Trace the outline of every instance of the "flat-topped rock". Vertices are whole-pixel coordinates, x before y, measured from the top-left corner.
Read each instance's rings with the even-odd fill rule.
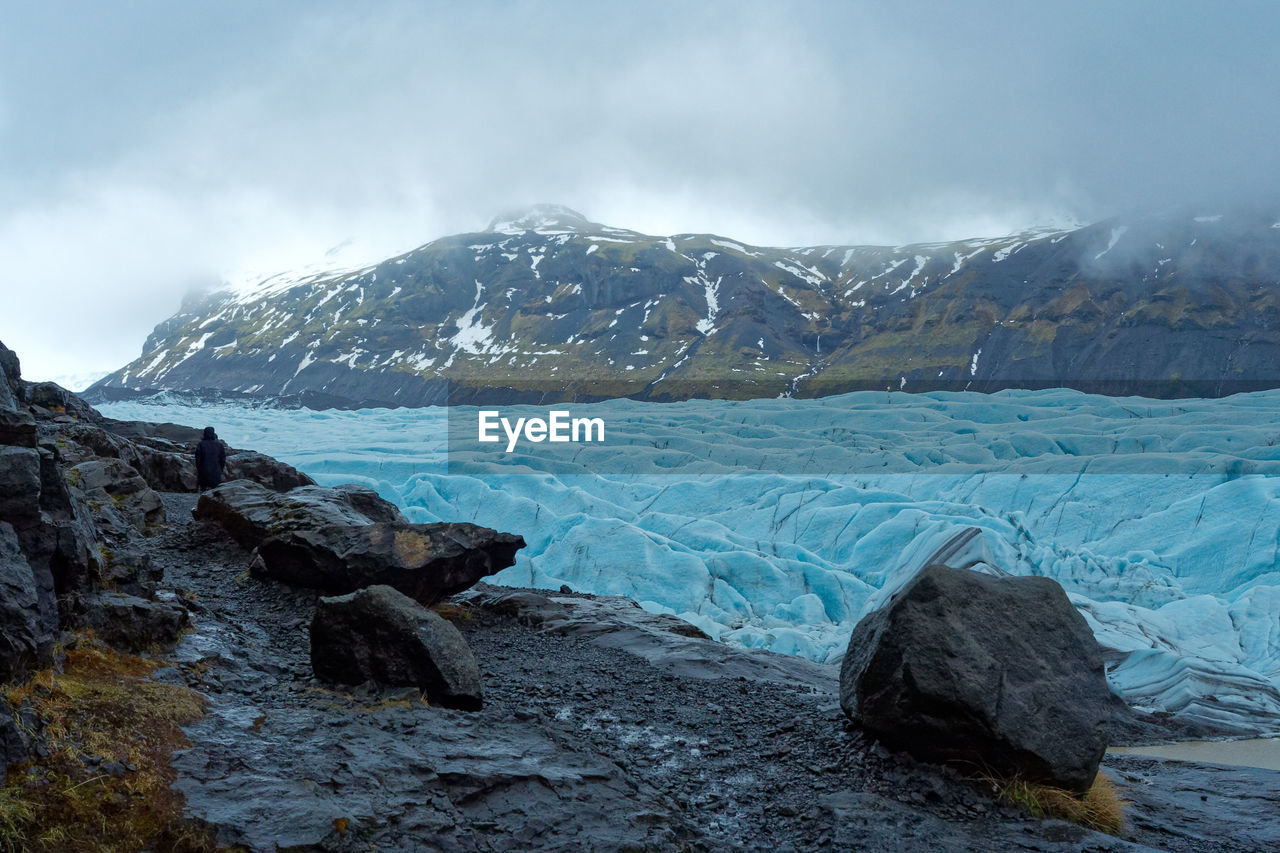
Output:
[[[430,605],[473,586],[479,580],[514,564],[516,552],[526,544],[522,537],[467,523],[408,524],[397,521],[369,525],[329,526],[290,530],[265,538],[258,546],[255,570],[279,581],[344,594],[376,583],[391,586],[422,604]]]
[[[312,530],[330,526],[345,527],[394,522],[408,523],[395,505],[381,498],[372,490],[358,485],[344,485],[336,487],[304,486],[280,494],[252,480],[232,480],[201,495],[193,512],[194,519],[220,524],[243,548],[256,548],[267,537],[292,531]]]

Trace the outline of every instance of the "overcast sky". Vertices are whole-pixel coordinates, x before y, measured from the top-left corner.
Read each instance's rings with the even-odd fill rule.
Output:
[[[20,353],[27,378],[58,378],[77,386],[136,357],[149,330],[176,310],[184,293],[251,269],[266,273],[319,261],[327,249],[350,238],[349,261],[373,260],[450,233],[482,229],[498,212],[537,201],[564,203],[599,221],[655,233],[716,232],[757,244],[895,243],[1005,234],[1033,225],[1093,220],[1128,211],[1280,193],[1280,3],[1110,0],[1106,2],[616,2],[249,2],[188,0],[36,3],[0,0],[0,249],[4,294],[0,339]]]

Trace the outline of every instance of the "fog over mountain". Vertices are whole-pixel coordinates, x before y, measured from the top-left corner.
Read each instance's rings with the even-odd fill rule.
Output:
[[[192,289],[327,261],[348,266],[374,262],[447,234],[481,230],[495,211],[551,200],[648,234],[719,233],[758,245],[896,244],[992,236],[1196,205],[1205,209],[1278,192],[1280,110],[1271,91],[1280,63],[1270,41],[1280,26],[1280,8],[1271,3],[900,3],[650,3],[622,6],[549,2],[428,5],[413,3],[81,3],[9,8],[0,43],[0,253],[7,260],[2,338],[23,353],[27,374],[76,384],[137,358],[141,341]],[[60,321],[40,321],[51,301],[59,304]]]

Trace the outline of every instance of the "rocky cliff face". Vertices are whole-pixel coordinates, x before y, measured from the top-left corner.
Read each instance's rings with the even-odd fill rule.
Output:
[[[415,406],[445,402],[587,399],[620,396],[659,400],[823,395],[858,389],[922,390],[1065,386],[1103,393],[1213,396],[1280,385],[1280,216],[1264,211],[1117,219],[1073,230],[939,244],[762,248],[711,235],[657,237],[594,223],[567,209],[543,206],[520,217],[496,221],[484,232],[446,237],[366,269],[302,277],[276,276],[247,291],[221,291],[189,299],[178,314],[155,327],[140,358],[93,386],[91,400],[169,389],[267,396],[296,395],[312,406]]]

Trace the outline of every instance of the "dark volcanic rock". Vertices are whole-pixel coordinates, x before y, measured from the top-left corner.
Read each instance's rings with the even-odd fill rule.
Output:
[[[33,448],[23,447],[0,446],[0,519],[10,520],[19,530],[39,523],[39,501],[41,480],[39,452]]]
[[[41,452],[32,448],[0,446],[0,520],[11,524],[33,574],[38,598],[39,621],[42,648],[50,648],[57,629],[56,596],[52,565],[70,542],[68,536],[44,514],[46,507],[42,506],[43,461]]]
[[[41,512],[40,524],[20,534],[23,546],[37,579],[37,586],[48,599],[52,610],[52,597],[84,594],[95,588],[101,580],[101,523],[113,534],[128,535],[141,530],[116,510],[115,499],[106,489],[107,484],[115,488],[111,476],[104,476],[98,486],[95,498],[91,501],[80,488],[68,484],[67,461],[58,442],[42,440],[39,448],[40,466],[40,484],[38,501]],[[129,484],[121,487],[123,494],[135,494],[145,488],[132,470],[126,466],[114,471]],[[151,507],[152,519],[162,518],[162,508]],[[142,504],[152,505],[144,496],[138,496]],[[54,630],[56,618],[46,623]],[[121,496],[122,505],[129,499]]]
[[[316,486],[315,480],[289,465],[264,454],[251,451],[231,451],[228,456],[226,468],[226,480],[245,479],[254,481],[274,491],[283,493],[302,486]]]
[[[11,525],[0,521],[0,684],[21,679],[40,656],[42,642],[37,593],[33,574]]]
[[[35,667],[50,665],[55,639],[63,628],[91,627],[106,641],[134,651],[172,644],[188,621],[186,610],[170,601],[153,601],[163,571],[150,557],[146,541],[165,518],[163,503],[151,484],[167,489],[182,488],[193,475],[189,449],[159,434],[165,428],[138,426],[132,437],[111,432],[108,427],[128,427],[103,418],[80,397],[52,383],[23,383],[16,356],[0,343],[0,680],[18,679]],[[255,454],[251,469],[280,479],[265,459]]]
[[[60,433],[82,447],[86,455],[119,458],[134,468],[152,488],[161,491],[194,492],[197,488],[193,454],[202,431],[173,424],[151,424],[100,419],[101,424],[72,424],[63,428]],[[242,479],[252,480],[274,491],[285,492],[300,486],[315,485],[314,480],[288,464],[254,451],[229,450],[225,480]]]
[[[516,552],[526,544],[522,537],[467,523],[440,523],[428,524],[382,523],[358,526],[329,526],[290,531],[267,538],[259,544],[257,569],[268,576],[287,583],[341,593],[349,592],[375,584],[387,584],[427,606],[474,585],[478,580],[513,565]]]
[[[77,419],[89,421],[100,421],[103,417],[87,403],[77,395],[52,382],[29,383],[26,389],[26,400],[30,405],[38,406],[55,414],[65,414]]]
[[[359,684],[370,681],[393,686],[415,686],[424,691],[433,703],[465,710],[478,710],[482,704],[481,680],[476,662],[464,639],[450,623],[389,586],[377,585],[344,596],[320,599],[310,629],[312,666],[318,678],[344,684]]]
[[[35,420],[29,413],[7,408],[0,401],[0,445],[6,445],[32,448],[36,446],[37,441]]]
[[[94,459],[71,467],[65,475],[68,483],[83,494],[89,505],[99,529],[120,529],[124,523],[143,533],[151,525],[164,520],[164,509],[159,497],[133,468],[119,459]]]
[[[17,715],[8,703],[0,699],[0,769],[28,760],[29,756],[30,738],[18,722]]]
[[[1090,786],[1104,752],[1113,699],[1106,683],[1101,653],[1086,623],[1054,580],[1036,577],[997,577],[933,564],[925,568],[881,609],[865,617],[855,628],[841,670],[841,704],[847,714],[886,743],[928,761],[957,763],[976,773],[994,772],[1082,791]]]
[[[83,625],[93,628],[97,636],[119,649],[136,652],[172,646],[189,622],[189,616],[186,610],[175,602],[143,599],[135,596],[113,592],[102,592],[79,601],[79,620]]]
[[[149,549],[140,544],[131,543],[109,548],[102,548],[99,555],[103,558],[99,573],[103,586],[114,590],[143,598],[150,598],[156,587],[163,579],[163,571],[150,556]]]
[[[153,489],[165,491],[179,491],[194,492],[197,488],[197,481],[192,453],[185,450],[179,451],[164,451],[136,443],[131,445],[135,456],[132,464]]]
[[[184,445],[163,439],[147,438],[131,438],[117,433],[112,427],[120,422],[104,421],[105,425],[85,424],[70,425],[61,430],[61,435],[79,445],[83,453],[98,457],[118,458],[133,467],[153,489],[164,491],[196,491],[196,481],[192,451]]]
[[[0,343],[0,409],[15,409],[22,400],[25,390],[20,377],[20,363],[17,354]]]
[[[201,495],[192,514],[196,519],[220,524],[242,547],[254,548],[269,536],[296,530],[307,530],[328,526],[356,526],[384,522],[408,523],[397,508],[370,489],[353,485],[335,487],[303,486],[281,495],[249,479],[228,481]]]

